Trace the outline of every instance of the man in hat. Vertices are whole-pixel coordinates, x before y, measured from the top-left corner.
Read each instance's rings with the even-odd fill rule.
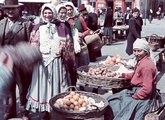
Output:
[[[1,27],[0,34],[0,46],[9,45],[15,45],[19,42],[24,41],[28,42],[29,40],[30,34],[32,27],[32,23],[20,17],[20,5],[18,4],[18,0],[5,0],[4,5],[4,11],[7,17],[1,20],[0,23],[0,29]],[[16,116],[16,84],[18,85],[20,97],[20,106],[22,115],[26,118],[27,118],[26,116],[27,114],[25,109],[26,101],[26,96],[31,80],[31,72],[26,72],[22,70],[19,69],[21,68],[16,68],[14,71],[14,77],[12,91],[15,91],[11,93],[10,92],[10,97],[8,102],[5,103],[9,103],[8,104],[5,111],[4,118],[4,119],[8,119]]]
[[[88,12],[84,4],[82,4],[78,7],[80,8],[78,9],[80,14],[83,18],[85,21],[88,28],[89,29],[93,31],[96,31],[98,28],[98,23],[97,25],[98,21],[98,17],[96,13],[92,12],[88,13]],[[96,61],[96,58],[101,56],[101,49],[97,51],[92,51],[92,49],[90,49],[94,46],[91,45],[86,46],[88,47],[90,60],[92,62]]]
[[[82,15],[84,19],[88,26],[89,23],[87,22],[91,22],[89,20],[88,12],[84,4],[81,4],[78,9],[79,13]]]

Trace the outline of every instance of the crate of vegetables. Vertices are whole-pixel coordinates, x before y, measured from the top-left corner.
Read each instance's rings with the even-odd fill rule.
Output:
[[[99,64],[99,65],[83,66],[78,68],[77,71],[77,76],[80,82],[85,84],[97,86],[101,87],[116,88],[122,88],[127,85],[129,85],[129,82],[123,78],[118,78],[116,72],[114,71],[116,71],[121,67],[118,65],[107,65]]]
[[[100,95],[93,93],[89,92],[79,91],[75,90],[77,91],[70,91],[62,93],[61,93],[50,99],[49,103],[55,113],[62,115],[65,118],[74,119],[78,120],[79,119],[83,119],[94,118],[101,117],[105,112],[106,108],[108,105],[108,101],[100,96]]]

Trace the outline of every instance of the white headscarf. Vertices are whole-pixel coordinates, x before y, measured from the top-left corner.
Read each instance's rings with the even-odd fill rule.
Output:
[[[47,3],[43,5],[41,9],[41,17],[42,21],[47,22],[49,21],[45,21],[44,17],[43,16],[43,12],[45,8],[49,8],[53,13],[53,20],[57,18],[57,12],[54,5],[50,3]]]
[[[156,64],[155,57],[154,59],[153,53],[148,43],[145,38],[143,38],[139,39],[141,38],[137,38],[135,42],[133,44],[133,49],[137,48],[140,49],[141,49],[145,51],[149,54],[153,62]]]
[[[72,2],[67,2],[66,1],[65,6],[71,6],[73,9],[74,10],[73,14],[72,18],[73,17],[79,14],[78,10],[76,8]]]
[[[59,15],[59,13],[61,8],[65,8],[66,10],[66,7],[64,3],[61,3],[56,6],[56,10],[58,15],[58,19],[62,21],[64,20],[61,20],[60,16]],[[66,16],[66,18],[67,18],[67,17]]]
[[[150,47],[147,41],[143,38],[139,39],[141,38],[137,38],[135,42],[133,44],[133,49],[137,48],[140,49],[144,50],[145,51],[149,54],[150,54]]]

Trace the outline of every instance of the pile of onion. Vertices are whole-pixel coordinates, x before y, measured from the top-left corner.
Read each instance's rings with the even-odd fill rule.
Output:
[[[116,74],[113,72],[111,71],[114,71],[107,66],[97,66],[99,67],[95,68],[90,67],[87,74],[90,76],[103,77],[115,77]]]
[[[70,94],[69,94],[62,98],[57,99],[54,105],[57,107],[59,107],[59,108],[71,111],[82,111],[87,109],[88,101],[87,102],[87,97],[79,94],[80,93],[77,93],[73,91],[71,91]]]

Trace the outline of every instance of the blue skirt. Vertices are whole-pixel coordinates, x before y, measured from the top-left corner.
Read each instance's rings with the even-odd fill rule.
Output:
[[[104,27],[103,32],[103,36],[107,36],[112,37],[112,27]]]
[[[118,93],[111,95],[106,98],[108,100],[109,104],[109,109],[106,111],[105,116],[105,120],[137,120],[144,120],[145,115],[149,110],[151,102],[151,99],[139,100],[137,100],[131,97],[131,95],[138,91],[141,88],[139,87],[135,87],[130,90],[126,89]]]

